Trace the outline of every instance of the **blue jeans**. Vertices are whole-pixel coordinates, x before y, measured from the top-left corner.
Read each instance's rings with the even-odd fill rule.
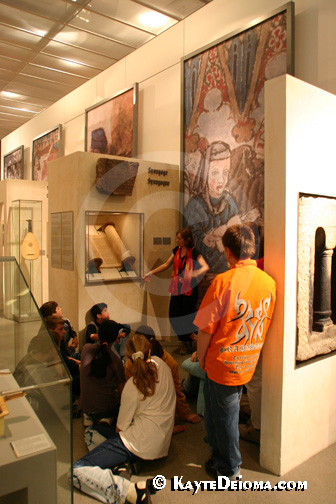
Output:
[[[243,386],[228,386],[219,384],[211,380],[206,375],[204,387],[205,410],[204,419],[208,440],[211,450],[213,463],[218,473],[221,475],[230,477],[238,473],[242,461],[239,449],[239,417],[240,399]]]
[[[182,366],[188,373],[188,377],[184,380],[183,385],[183,391],[188,394],[193,395],[197,395],[197,413],[204,417],[204,381],[206,374],[204,370],[200,368],[198,362],[192,362],[190,357],[182,362]]]
[[[92,451],[82,457],[74,463],[74,468],[88,466],[98,466],[103,469],[109,469],[128,461],[133,461],[138,458],[130,452],[125,446],[118,434],[112,436],[92,450]]]

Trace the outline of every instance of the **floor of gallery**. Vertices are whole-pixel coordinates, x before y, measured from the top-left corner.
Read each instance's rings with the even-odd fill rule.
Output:
[[[167,482],[164,489],[152,496],[153,504],[179,503],[188,504],[195,504],[207,502],[217,503],[230,502],[230,504],[242,503],[268,503],[295,504],[301,502],[306,504],[327,503],[334,501],[333,481],[336,458],[336,443],[281,477],[276,476],[263,469],[259,463],[259,446],[241,440],[240,446],[243,462],[241,470],[242,481],[269,481],[272,486],[281,481],[307,481],[307,489],[303,491],[239,491],[221,491],[203,492],[199,491],[193,495],[191,491],[172,491],[171,482],[173,476],[183,476],[182,482],[208,480],[212,479],[205,472],[204,463],[208,456],[208,448],[204,441],[205,431],[203,419],[200,424],[190,425],[187,431],[173,436],[168,457],[158,461],[149,461],[144,463],[140,475],[132,476],[132,481],[136,481],[149,478],[161,474],[165,476]],[[81,418],[73,420],[73,454],[75,461],[87,451],[83,436],[84,427]],[[182,361],[187,357],[179,355],[177,346],[164,346],[172,354],[179,364],[181,379],[186,375],[181,366]],[[74,489],[74,504],[91,504],[97,501],[79,492]],[[193,400],[190,405],[195,412],[196,404]]]

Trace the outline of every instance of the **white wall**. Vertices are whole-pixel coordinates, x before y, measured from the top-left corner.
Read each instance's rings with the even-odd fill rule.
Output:
[[[249,22],[283,5],[281,0],[213,0],[212,2],[131,54],[62,99],[36,117],[2,140],[2,152],[7,153],[21,144],[25,144],[25,179],[31,179],[31,147],[33,138],[52,128],[59,123],[63,124],[65,146],[64,154],[84,150],[84,110],[94,104],[130,86],[135,82],[139,82],[139,119],[138,156],[148,160],[180,164],[181,66],[181,58],[245,25]],[[296,77],[336,94],[336,15],[335,0],[295,0],[295,45]]]
[[[296,368],[297,270],[298,207],[299,192],[336,198],[335,178],[336,162],[334,154],[335,133],[332,126],[336,113],[336,96],[328,93],[290,76],[282,76],[265,83],[265,127],[266,134],[265,149],[265,270],[277,281],[277,299],[275,313],[263,352],[262,419],[260,460],[262,466],[277,474],[284,474],[328,446],[336,442],[336,402],[335,398],[336,362],[335,355]]]

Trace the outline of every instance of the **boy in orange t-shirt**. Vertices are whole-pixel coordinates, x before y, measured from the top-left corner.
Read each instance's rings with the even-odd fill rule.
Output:
[[[239,449],[239,404],[243,385],[249,381],[253,375],[273,313],[276,293],[275,281],[256,266],[256,261],[250,259],[255,251],[255,238],[249,225],[235,225],[227,229],[223,237],[224,253],[230,269],[216,276],[205,295],[194,322],[199,328],[197,344],[199,364],[207,373],[204,389],[205,411],[204,418],[212,457],[206,463],[205,467],[208,473],[215,477],[222,475],[234,479],[240,474],[241,456]]]

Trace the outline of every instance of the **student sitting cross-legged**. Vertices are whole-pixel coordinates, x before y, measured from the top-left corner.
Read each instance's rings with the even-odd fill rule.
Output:
[[[126,356],[132,361],[131,372],[131,377],[126,383],[122,393],[120,409],[117,421],[116,433],[111,436],[93,450],[74,463],[73,471],[73,482],[75,486],[84,492],[106,503],[140,502],[147,502],[138,498],[139,490],[130,482],[113,474],[111,468],[139,459],[151,460],[167,456],[170,444],[174,425],[176,395],[173,380],[170,369],[160,358],[150,356],[150,342],[142,335],[136,334],[128,340],[126,348]],[[134,496],[132,501],[129,492]]]

